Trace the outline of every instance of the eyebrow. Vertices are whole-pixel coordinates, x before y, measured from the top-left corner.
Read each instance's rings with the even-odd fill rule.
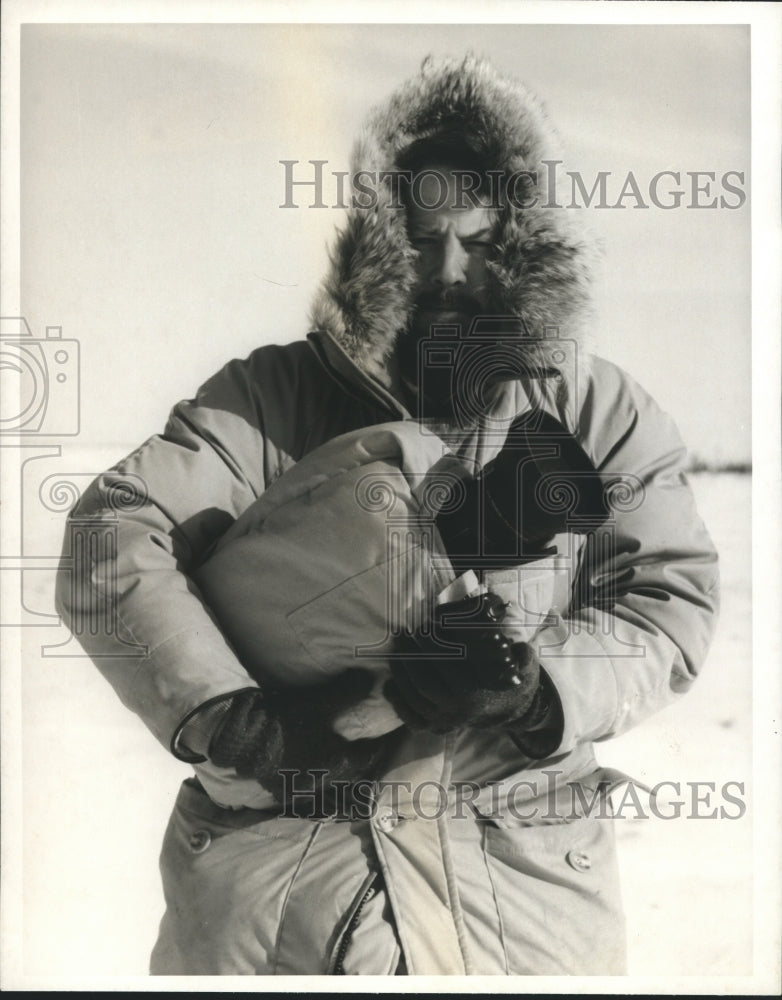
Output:
[[[439,235],[439,230],[425,223],[414,223],[411,227],[411,234],[416,235]],[[474,232],[463,234],[457,237],[461,241],[470,239],[481,238],[485,236],[492,236],[494,231],[494,227],[485,227]]]

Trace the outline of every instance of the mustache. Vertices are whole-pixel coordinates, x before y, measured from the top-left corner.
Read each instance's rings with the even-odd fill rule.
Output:
[[[416,299],[415,306],[417,310],[452,311],[469,314],[477,314],[483,311],[481,303],[474,297],[460,290],[447,289],[440,292],[424,292]]]

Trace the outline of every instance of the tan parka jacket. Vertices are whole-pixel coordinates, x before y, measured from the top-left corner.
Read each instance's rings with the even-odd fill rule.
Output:
[[[622,970],[621,920],[610,821],[584,814],[583,802],[610,779],[596,765],[592,744],[625,731],[688,690],[702,664],[714,627],[717,598],[716,556],[683,473],[685,451],[673,423],[628,375],[583,349],[582,316],[589,276],[587,250],[562,211],[545,209],[545,160],[552,155],[546,119],[533,97],[470,58],[460,63],[431,63],[372,117],[354,152],[354,166],[385,169],[409,143],[452,117],[494,152],[500,170],[539,170],[538,206],[505,209],[493,275],[504,312],[524,318],[526,363],[548,377],[507,381],[485,423],[442,435],[449,449],[479,468],[503,446],[497,429],[532,406],[542,406],[572,433],[605,480],[616,483],[609,524],[573,553],[572,597],[535,636],[535,647],[562,703],[565,726],[560,746],[546,761],[531,761],[502,733],[466,729],[450,735],[407,734],[366,817],[337,822],[282,818],[252,783],[202,761],[193,761],[201,785],[185,784],[169,827],[162,863],[168,907],[152,969],[164,973],[256,973],[394,972],[402,955],[410,974],[608,973]],[[94,483],[72,512],[58,587],[58,608],[121,698],[171,750],[186,720],[210,701],[254,685],[191,577],[212,545],[287,469],[339,434],[412,419],[394,374],[394,341],[409,311],[413,251],[405,237],[404,218],[381,188],[376,206],[350,210],[306,342],[260,348],[244,361],[233,361],[172,412],[167,427]],[[568,782],[584,793],[574,800]]]

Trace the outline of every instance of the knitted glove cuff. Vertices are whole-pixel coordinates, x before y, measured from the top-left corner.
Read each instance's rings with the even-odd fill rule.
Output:
[[[239,689],[207,700],[192,711],[181,722],[172,739],[171,748],[173,754],[177,759],[193,764],[203,763],[207,761],[210,741],[221,719],[230,708],[235,698],[241,694],[259,691],[257,687]]]
[[[524,715],[503,727],[519,749],[527,756],[533,759],[543,759],[551,755],[561,743],[564,729],[564,720],[561,703],[556,689],[545,671],[541,668],[540,681],[531,705]]]
[[[233,697],[214,728],[209,742],[208,758],[219,767],[234,767],[240,775],[252,775],[257,757],[264,754],[268,735],[269,718],[266,711],[263,693],[258,689],[243,691]]]

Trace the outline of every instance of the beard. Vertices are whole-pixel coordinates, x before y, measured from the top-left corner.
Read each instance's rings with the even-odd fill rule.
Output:
[[[501,354],[497,349],[501,340],[507,345],[509,336],[519,336],[519,323],[503,314],[493,307],[460,290],[447,290],[440,293],[423,293],[416,299],[409,323],[398,342],[398,362],[403,381],[416,396],[416,416],[459,425],[473,423],[489,410],[499,382],[518,377],[518,373],[507,369],[507,365],[493,365],[493,359]]]
[[[475,297],[460,290],[445,290],[439,293],[431,292],[420,294],[415,302],[410,323],[410,331],[419,341],[424,338],[433,339],[437,337],[437,327],[444,326],[451,328],[448,332],[449,336],[468,340],[474,321],[490,312],[487,305]]]

